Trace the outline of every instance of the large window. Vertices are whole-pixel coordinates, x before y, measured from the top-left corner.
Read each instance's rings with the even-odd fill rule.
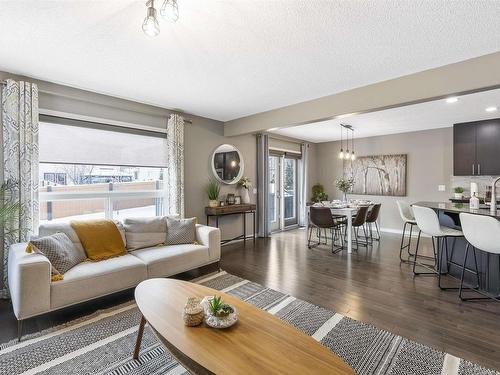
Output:
[[[121,219],[130,217],[162,215],[164,211],[164,177],[166,173],[166,139],[164,134],[116,128],[104,125],[42,116],[40,124],[40,222],[53,221],[68,221],[72,219],[101,218]]]

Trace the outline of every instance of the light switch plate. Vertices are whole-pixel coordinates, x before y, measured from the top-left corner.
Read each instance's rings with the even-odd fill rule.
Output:
[[[444,192],[445,190],[446,192],[446,186],[444,185],[438,185],[438,191]]]
[[[257,188],[253,188],[253,194],[257,194]]]

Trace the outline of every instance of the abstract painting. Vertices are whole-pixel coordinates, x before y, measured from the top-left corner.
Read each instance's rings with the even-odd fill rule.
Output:
[[[352,189],[353,194],[379,195],[388,196],[406,196],[406,174],[407,154],[398,154],[396,155],[381,155],[357,157],[353,162],[345,162],[344,166],[345,176],[354,178],[354,185]]]

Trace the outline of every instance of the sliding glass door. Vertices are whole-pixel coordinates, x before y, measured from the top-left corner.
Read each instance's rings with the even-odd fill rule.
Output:
[[[297,224],[298,222],[297,211],[298,197],[297,192],[298,188],[297,171],[297,159],[286,155],[270,155],[269,160],[269,197],[268,202],[269,216],[271,231],[278,231]]]

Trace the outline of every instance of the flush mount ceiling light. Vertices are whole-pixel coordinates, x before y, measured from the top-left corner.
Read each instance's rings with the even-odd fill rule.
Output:
[[[458,98],[456,97],[450,97],[446,99],[446,103],[454,103],[458,102]]]
[[[495,106],[490,106],[485,109],[487,113],[488,112],[493,112],[497,111],[497,107]]]
[[[149,36],[157,36],[160,32],[159,24],[157,17],[157,12],[154,4],[155,0],[149,0],[146,2],[147,12],[146,17],[143,23],[142,28],[145,34]],[[177,0],[165,0],[160,11],[160,13],[164,19],[170,22],[175,22],[179,19],[179,14]]]

